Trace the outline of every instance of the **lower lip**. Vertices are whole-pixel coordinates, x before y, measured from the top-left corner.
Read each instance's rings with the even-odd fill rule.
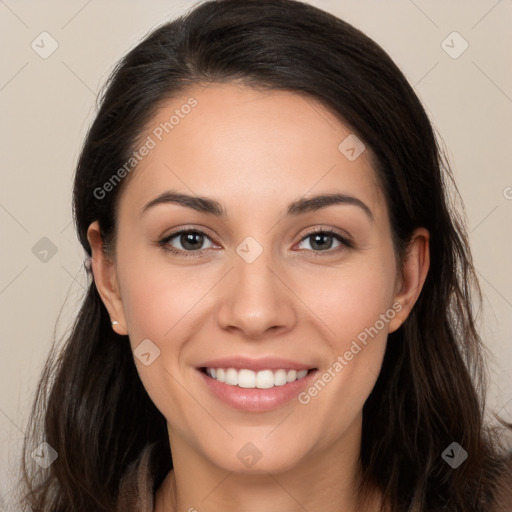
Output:
[[[314,378],[318,370],[312,370],[303,378],[287,384],[266,389],[261,389],[257,388],[251,389],[226,384],[218,381],[208,376],[200,370],[197,370],[210,391],[217,397],[227,404],[234,408],[250,412],[259,412],[268,411],[277,408],[295,398],[307,387]]]

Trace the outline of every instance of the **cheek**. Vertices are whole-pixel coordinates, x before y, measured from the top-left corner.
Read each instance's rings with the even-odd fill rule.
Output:
[[[119,277],[122,284],[122,297],[128,330],[133,344],[139,337],[154,339],[157,344],[169,335],[181,321],[186,318],[188,322],[194,315],[201,298],[205,295],[215,282],[212,274],[201,270],[169,265],[161,255],[157,255],[149,257],[145,254],[132,254],[128,260],[119,263]],[[201,272],[201,279],[196,278]]]
[[[392,281],[388,274],[366,268],[364,272],[347,273],[334,280],[325,281],[322,291],[310,296],[311,303],[315,304],[315,312],[325,325],[329,327],[326,337],[328,345],[328,353],[325,358],[325,367],[321,368],[317,378],[312,384],[299,398],[299,403],[304,406],[304,418],[311,417],[323,425],[322,438],[326,447],[352,424],[360,414],[365,402],[372,390],[379,374],[386,347],[389,321],[394,317],[395,311],[392,307],[393,290]]]
[[[379,319],[388,312],[388,316],[395,314],[392,305],[395,282],[395,276],[392,265],[383,260],[367,261],[354,259],[350,264],[329,270],[322,275],[316,274],[308,277],[300,276],[298,296],[302,297],[311,310],[325,325],[324,330],[336,351],[343,351],[346,345],[377,323],[377,328],[386,334],[388,322],[392,317],[386,320],[384,327]]]
[[[322,368],[315,383],[299,401],[320,417],[330,418],[329,434],[333,436],[344,429],[362,408],[376,381],[385,351],[390,320],[395,317],[396,311],[393,307],[393,296],[395,284],[394,261],[392,254],[386,259],[381,251],[380,257],[355,258],[345,266],[332,270],[320,279],[311,277],[306,280],[301,276],[301,296],[315,314],[317,328],[322,330],[329,345],[325,360],[326,367]]]
[[[338,303],[339,307],[337,329],[342,333],[353,339],[359,336],[378,322],[381,315],[386,313],[391,307],[392,293],[393,289],[392,282],[384,276],[368,272],[368,275],[363,275],[356,279],[351,278],[346,284]],[[387,322],[384,326],[380,323],[377,323],[378,329],[387,332]],[[347,339],[345,335],[343,339]]]
[[[138,254],[134,250],[129,258],[118,263],[119,278],[122,285],[122,298],[130,341],[137,369],[143,385],[154,404],[166,418],[186,417],[186,405],[190,406],[190,398],[184,391],[180,371],[180,359],[187,341],[196,328],[195,316],[199,311],[200,300],[211,287],[208,277],[193,280],[198,271],[167,265],[164,258],[150,258],[144,253]],[[136,354],[143,352],[137,348],[145,340],[150,340],[156,347],[149,345],[150,359],[148,366]]]

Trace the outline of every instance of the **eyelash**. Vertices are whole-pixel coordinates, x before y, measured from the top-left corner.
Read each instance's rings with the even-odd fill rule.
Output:
[[[207,249],[192,251],[186,251],[180,250],[168,245],[171,240],[182,234],[188,234],[193,233],[200,234],[211,240],[211,237],[203,231],[199,229],[182,229],[170,234],[158,242],[158,244],[164,251],[172,253],[179,256],[192,257],[201,257]],[[317,251],[307,250],[313,253],[315,257],[329,256],[345,248],[350,249],[354,248],[353,242],[347,238],[332,230],[317,229],[308,233],[301,239],[299,243],[316,234],[322,234],[331,235],[341,243],[344,247],[322,251]]]

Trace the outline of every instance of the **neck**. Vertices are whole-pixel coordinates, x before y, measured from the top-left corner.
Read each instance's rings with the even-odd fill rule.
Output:
[[[307,510],[321,510],[325,512],[355,512],[363,509],[357,491],[360,482],[359,459],[361,436],[361,424],[357,423],[338,444],[305,456],[289,470],[276,473],[261,471],[257,473],[239,473],[223,469],[210,463],[193,450],[183,441],[173,437],[172,448],[174,470],[171,470],[157,492],[155,504],[155,512],[176,512],[180,510],[190,511],[229,512],[242,509],[247,512],[258,512],[262,510],[278,510],[282,512],[303,512]],[[364,510],[368,512],[376,512],[381,510],[377,493],[365,501]]]

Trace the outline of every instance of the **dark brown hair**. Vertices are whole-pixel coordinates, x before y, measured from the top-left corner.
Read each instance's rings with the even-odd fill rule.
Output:
[[[102,198],[96,193],[130,157],[143,130],[162,102],[199,83],[239,81],[260,89],[292,91],[322,102],[369,147],[389,211],[397,260],[400,265],[413,229],[422,226],[430,231],[430,268],[419,299],[402,327],[390,335],[381,373],[363,409],[363,433],[361,453],[362,495],[375,487],[387,498],[394,512],[484,511],[505,510],[508,490],[512,487],[510,456],[501,451],[497,431],[484,424],[485,375],[482,343],[475,324],[481,298],[463,220],[449,200],[449,188],[458,193],[423,106],[399,69],[381,47],[351,25],[315,7],[291,0],[221,0],[202,3],[185,16],[155,29],[117,64],[101,96],[99,110],[81,150],[74,185],[74,212],[78,237],[88,256],[92,254],[86,235],[89,225],[98,219],[105,243],[115,239],[116,205],[127,178]],[[121,479],[149,444],[159,447],[151,463],[157,489],[172,465],[166,421],[149,398],[137,374],[128,338],[119,336],[111,330],[110,320],[87,266],[90,281],[86,296],[63,350],[50,353],[38,390],[25,446],[26,455],[44,438],[60,455],[46,471],[36,467],[27,455],[24,465],[27,505],[38,512],[114,511]],[[440,455],[453,442],[459,443],[470,455],[461,466],[453,470]]]

